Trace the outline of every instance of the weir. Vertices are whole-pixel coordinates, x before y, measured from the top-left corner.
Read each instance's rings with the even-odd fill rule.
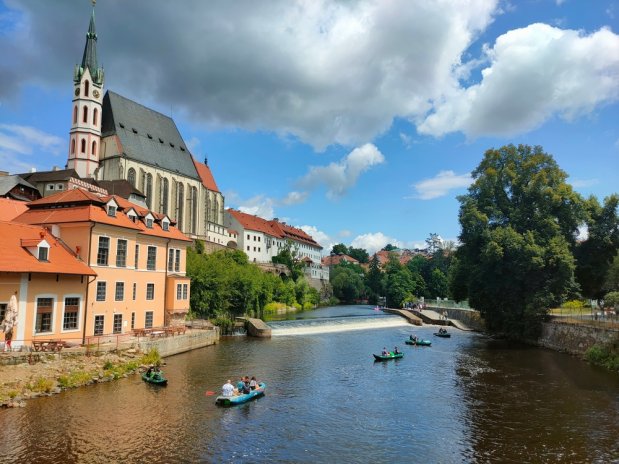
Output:
[[[399,316],[388,316],[383,315],[379,316],[338,317],[328,318],[304,319],[285,321],[273,321],[268,323],[273,337],[280,336],[291,336],[352,331],[357,330],[363,330],[378,329],[394,327],[405,327],[410,325],[407,320]]]

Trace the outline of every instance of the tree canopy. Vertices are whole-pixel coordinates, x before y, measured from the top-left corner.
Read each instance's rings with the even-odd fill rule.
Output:
[[[578,227],[584,218],[582,198],[566,182],[567,174],[559,168],[553,158],[539,147],[506,145],[500,148],[487,150],[482,161],[472,174],[474,181],[467,194],[459,197],[460,205],[459,219],[462,229],[460,236],[461,247],[456,252],[458,269],[453,270],[451,276],[452,290],[457,299],[468,299],[471,306],[479,310],[485,320],[488,330],[515,338],[536,336],[543,318],[551,307],[558,304],[577,290],[574,274],[575,264],[571,251],[575,245]]]

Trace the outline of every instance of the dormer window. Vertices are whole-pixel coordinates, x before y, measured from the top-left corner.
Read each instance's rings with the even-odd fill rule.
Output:
[[[44,245],[40,245],[38,248],[38,260],[41,261],[48,261],[49,255],[49,247],[48,247]]]
[[[108,209],[107,213],[109,217],[116,217],[116,212],[117,208],[113,205],[108,205]]]
[[[146,221],[146,227],[152,229],[153,227],[153,219],[151,218],[147,218]]]
[[[164,219],[161,223],[162,229],[165,231],[169,231],[169,221],[168,221]]]

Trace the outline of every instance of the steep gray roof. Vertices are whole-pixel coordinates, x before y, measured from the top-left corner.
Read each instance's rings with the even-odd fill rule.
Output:
[[[63,170],[59,170],[43,171],[19,174],[18,175],[24,179],[31,183],[39,182],[60,181],[68,181],[72,177],[77,179],[81,179],[77,173],[74,169],[65,169]]]
[[[28,182],[18,175],[10,175],[8,176],[0,176],[0,196],[4,196],[13,188],[18,185],[22,185],[37,191],[37,188]]]
[[[199,180],[199,176],[193,163],[191,155],[174,122],[171,118],[137,103],[109,90],[104,97],[102,114],[102,136],[118,135],[122,146],[122,150],[127,158],[146,164],[169,170]]]

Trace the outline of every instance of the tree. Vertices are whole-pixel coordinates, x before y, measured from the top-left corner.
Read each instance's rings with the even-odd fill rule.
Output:
[[[376,297],[384,295],[383,279],[383,275],[379,265],[378,257],[375,254],[370,261],[369,268],[368,272],[366,276],[366,284],[371,293],[372,302],[376,303]]]
[[[460,237],[461,247],[456,251],[458,269],[453,270],[451,282],[454,295],[459,299],[468,297],[470,305],[479,310],[489,331],[504,334],[511,338],[535,337],[539,334],[540,323],[550,307],[557,305],[577,290],[574,274],[575,265],[572,253],[578,228],[584,217],[581,198],[566,182],[567,175],[541,147],[507,145],[501,148],[487,150],[482,161],[472,174],[474,181],[467,194],[459,197],[460,205],[459,219],[462,230]]]
[[[368,263],[369,261],[369,255],[368,253],[365,249],[361,248],[357,248],[349,247],[348,252],[347,254],[351,257],[355,259],[360,263]]]
[[[331,253],[336,254],[344,254],[349,255],[348,248],[345,244],[341,243],[333,246]]]
[[[397,247],[391,244],[388,244],[381,250],[386,251],[393,251],[398,249]]]
[[[333,268],[330,278],[330,282],[333,288],[333,293],[339,300],[350,303],[361,297],[365,292],[364,282],[361,274],[355,271],[351,266],[342,265],[338,265]]]
[[[577,261],[576,274],[583,296],[598,300],[602,298],[606,290],[606,278],[619,248],[619,219],[617,213],[617,208],[619,204],[619,196],[613,195],[606,198],[602,207],[594,196],[585,201],[585,209],[587,214],[586,223],[588,235],[587,239],[576,246],[575,255]]]
[[[439,250],[443,242],[442,238],[436,233],[431,233],[427,239],[425,241],[427,245],[427,247],[428,253],[433,254],[438,250]]]
[[[398,268],[394,268],[393,272],[388,273],[386,277],[385,290],[388,306],[394,308],[400,308],[405,301],[410,301],[414,294],[414,283],[410,271],[406,268],[401,266]]]
[[[619,254],[616,254],[610,266],[605,279],[605,284],[604,286],[606,291],[619,291]]]
[[[298,257],[298,249],[289,241],[287,241],[283,248],[277,255],[272,258],[272,262],[276,264],[282,264],[286,266],[290,272],[291,278],[295,282],[304,274],[304,264]]]

